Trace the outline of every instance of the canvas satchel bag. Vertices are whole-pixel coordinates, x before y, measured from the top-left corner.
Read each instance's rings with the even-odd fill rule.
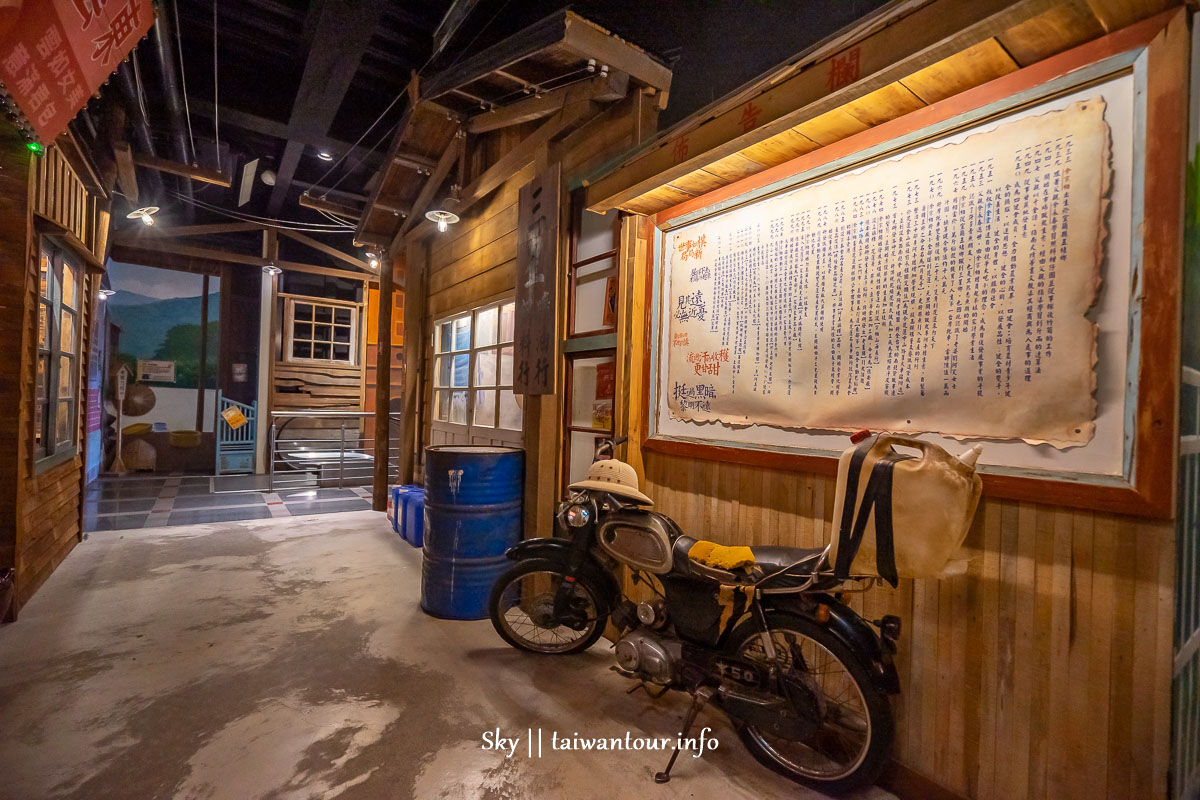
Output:
[[[899,578],[933,578],[939,575],[958,551],[968,531],[981,493],[982,483],[974,468],[974,455],[966,463],[935,444],[909,437],[881,434],[848,448],[840,458],[834,505],[833,536],[828,557],[838,578],[859,575],[880,577],[896,587]],[[916,449],[920,456],[899,454],[894,446]]]

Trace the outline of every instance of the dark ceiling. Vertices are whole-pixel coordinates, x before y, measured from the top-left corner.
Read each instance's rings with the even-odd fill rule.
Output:
[[[159,157],[187,161],[194,159],[201,167],[220,167],[234,176],[229,189],[141,171],[169,223],[218,221],[222,215],[179,199],[175,192],[231,212],[329,225],[330,219],[299,204],[300,193],[313,185],[337,188],[327,197],[353,203],[370,194],[371,181],[407,101],[401,96],[414,69],[426,78],[564,6],[555,0],[404,0],[314,0],[308,3],[274,0],[158,0],[159,22],[137,49],[137,70],[126,64],[124,90],[108,94],[105,100],[124,104],[135,151],[152,145]],[[883,0],[680,0],[672,3],[637,0],[588,0],[571,4],[573,10],[675,65],[670,102],[660,121],[663,128],[883,4]],[[431,60],[435,33],[451,8],[470,11],[439,54]],[[259,159],[249,203],[238,206],[243,164]],[[140,141],[135,125],[142,120],[136,85],[141,84],[148,126]],[[349,234],[327,236],[329,243],[350,250]],[[214,88],[214,13],[217,36],[217,84]],[[277,174],[274,187],[262,182],[264,169]],[[333,155],[334,162],[320,160],[321,150]],[[181,88],[186,80],[186,107]]]

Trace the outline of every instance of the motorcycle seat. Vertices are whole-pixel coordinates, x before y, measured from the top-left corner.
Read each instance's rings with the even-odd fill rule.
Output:
[[[772,581],[772,585],[782,586],[795,585],[798,579],[806,579],[819,562],[824,548],[801,548],[763,545],[749,547],[753,557],[753,564],[729,570],[706,564],[689,557],[689,553],[699,540],[681,534],[673,544],[674,563],[677,571],[714,580],[727,585],[747,585],[756,583],[765,577],[793,565],[790,570]]]

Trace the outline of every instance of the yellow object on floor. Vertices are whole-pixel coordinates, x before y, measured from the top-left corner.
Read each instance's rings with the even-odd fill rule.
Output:
[[[709,541],[699,540],[688,550],[688,559],[712,567],[728,570],[752,566],[756,563],[751,547],[743,546],[725,546]]]

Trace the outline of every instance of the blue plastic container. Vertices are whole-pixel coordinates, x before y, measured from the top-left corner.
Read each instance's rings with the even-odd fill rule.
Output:
[[[414,486],[409,486],[402,499],[403,505],[403,517],[401,537],[412,546],[419,548],[423,546],[424,516],[424,506],[425,490]]]
[[[469,446],[432,446],[426,448],[424,509],[425,517],[421,606],[429,615],[452,619],[482,619],[488,617],[487,598],[495,581],[511,563],[504,556],[505,551],[521,539],[523,486],[523,451],[516,448]]]

